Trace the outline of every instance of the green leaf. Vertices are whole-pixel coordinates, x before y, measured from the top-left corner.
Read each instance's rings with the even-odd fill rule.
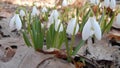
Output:
[[[36,33],[37,33],[36,37],[37,41],[37,45],[36,45],[38,49],[42,49],[43,47],[44,38],[41,26],[41,24],[38,18],[36,18]]]
[[[32,36],[31,34],[33,42],[35,50],[36,49],[42,49],[43,48],[44,38],[44,32],[42,30],[40,21],[38,17],[34,17],[33,19],[33,23],[31,24],[32,28],[31,26],[32,31],[31,29]]]
[[[57,47],[60,49],[65,40],[64,33],[62,31],[59,36],[59,43]]]
[[[25,42],[28,47],[31,46],[33,45],[31,44],[28,37],[27,36],[26,32],[24,31],[22,32],[23,36]]]
[[[51,41],[50,32],[48,31],[47,30],[46,41],[47,48],[50,48],[51,46]]]
[[[103,23],[105,15],[105,13],[103,11],[101,18],[99,20],[99,24]]]
[[[103,30],[106,25],[106,19],[105,15],[106,11],[105,10],[102,14],[101,19],[100,17],[99,22],[102,32]]]
[[[116,14],[114,14],[111,19],[110,21],[106,26],[103,31],[103,34],[105,32],[109,32],[111,28],[114,21],[115,15]]]
[[[80,14],[86,10],[90,5],[91,4],[86,3],[85,6],[81,7],[78,12],[79,12],[78,15],[79,17],[79,13]]]
[[[55,32],[56,33],[54,28],[54,24],[51,24],[51,25],[48,30],[47,32],[46,39],[47,48],[54,47],[55,45],[54,46],[55,41],[54,43],[55,39],[55,34],[56,36]]]
[[[34,46],[35,49],[37,49],[37,38],[36,25],[35,18],[33,18],[33,24],[32,22],[31,27],[32,31],[31,29],[32,37],[32,39]]]
[[[85,41],[83,40],[82,39],[76,47],[72,54],[72,55],[76,55],[79,50],[82,46],[83,44],[84,46]]]

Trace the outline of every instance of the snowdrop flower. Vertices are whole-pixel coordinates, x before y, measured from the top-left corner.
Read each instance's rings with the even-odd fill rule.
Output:
[[[31,16],[36,16],[37,15],[38,16],[40,12],[38,10],[36,6],[33,6],[33,7],[32,11]]]
[[[24,18],[25,14],[24,10],[20,10],[20,13],[19,13],[22,18],[23,16]]]
[[[51,14],[50,15],[49,20],[48,27],[49,29],[50,25],[54,23],[58,20],[59,14],[57,10],[53,10]]]
[[[48,10],[46,7],[45,7],[43,7],[41,11],[44,13],[49,11]]]
[[[66,32],[71,35],[73,35],[74,31],[75,28],[75,35],[76,35],[79,29],[79,25],[76,21],[76,18],[73,18],[69,21]],[[76,26],[76,24],[77,24],[77,25]]]
[[[111,7],[109,8],[114,9],[116,6],[116,0],[104,0],[104,5],[106,8]]]
[[[101,29],[97,21],[96,21],[95,17],[90,17],[83,28],[82,34],[82,38],[83,40],[87,40],[90,36],[95,35],[95,37],[99,40],[101,40]]]
[[[97,5],[98,5],[100,1],[98,0],[90,0],[91,3]]]
[[[108,8],[110,3],[109,4],[110,0],[104,0],[104,5],[107,9]]]
[[[120,28],[120,13],[117,14],[119,15],[117,15],[115,20],[113,24],[114,27],[119,28]]]
[[[110,3],[110,8],[113,9],[116,7],[116,0],[111,0]]]
[[[14,29],[14,28],[18,30],[20,30],[22,27],[22,23],[20,19],[19,14],[15,14],[10,21],[9,25],[10,27],[10,29]]]
[[[62,5],[63,6],[67,6],[68,4],[67,0],[63,0]]]
[[[61,21],[58,19],[55,24],[55,31],[57,31],[62,32],[63,30],[63,24],[59,22]],[[58,31],[58,29],[59,29],[59,30]]]

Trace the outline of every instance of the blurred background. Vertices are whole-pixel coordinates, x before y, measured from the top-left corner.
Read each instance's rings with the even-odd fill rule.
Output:
[[[11,0],[0,0],[1,3],[4,3],[2,2],[12,4],[23,5],[32,6],[34,2],[35,2],[37,6],[43,5],[46,4],[44,5],[48,4],[52,4],[50,5],[55,4],[53,3],[60,1],[58,0],[13,0],[15,1]]]

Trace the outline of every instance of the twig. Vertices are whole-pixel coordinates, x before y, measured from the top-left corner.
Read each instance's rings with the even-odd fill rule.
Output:
[[[77,54],[78,56],[84,58],[86,62],[87,62],[96,67],[96,68],[100,68],[101,67],[98,63],[87,58],[81,55]]]
[[[46,60],[53,59],[55,57],[50,57],[48,58],[47,58],[43,60],[38,64],[36,68],[40,68],[38,67],[46,61]]]

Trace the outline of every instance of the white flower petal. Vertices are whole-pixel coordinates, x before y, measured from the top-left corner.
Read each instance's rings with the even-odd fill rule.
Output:
[[[95,0],[95,4],[98,5],[100,1],[101,0]]]
[[[67,0],[63,0],[62,5],[63,6],[67,6],[68,4]]]
[[[48,22],[50,25],[54,23],[53,17],[51,16],[48,18],[49,20]]]
[[[49,22],[48,27],[49,29],[49,26],[58,20],[59,14],[57,10],[53,10],[49,18],[48,24]]]
[[[41,11],[44,13],[49,11],[48,10],[46,7],[45,7],[43,7]]]
[[[48,21],[47,28],[49,29],[51,25],[50,21],[49,23]]]
[[[59,31],[60,32],[64,31],[63,30],[63,24],[61,23]]]
[[[95,36],[98,40],[101,40],[101,37],[102,35],[100,26],[94,17],[92,18],[93,20],[94,21],[90,23],[92,23],[92,27],[94,28]]]
[[[22,23],[20,18],[18,14],[16,14],[16,18],[15,22],[17,30],[20,30],[22,27]]]
[[[59,28],[59,32],[63,31],[63,25],[64,24],[60,23],[60,20],[57,20],[56,24],[55,22],[55,29],[57,32],[58,28]],[[61,27],[59,27],[59,26],[60,26]]]
[[[77,22],[77,26],[76,23],[76,18],[73,18],[69,21],[66,32],[71,35],[73,35],[74,31],[74,27],[76,29],[75,32],[75,36],[76,35],[79,29],[79,24]],[[76,28],[75,27],[76,26]]]
[[[120,28],[120,13],[118,13],[118,15],[116,17],[114,22],[112,26],[117,27],[115,28]]]
[[[40,12],[38,10],[36,6],[33,6],[33,7],[32,11],[31,16],[36,16],[37,15],[38,16]]]
[[[90,0],[91,3],[97,5],[98,5],[100,1],[98,0]]]
[[[53,13],[53,17],[55,20],[56,21],[58,19],[59,15],[58,11],[56,10],[54,10]]]
[[[60,24],[60,20],[57,20],[55,24],[55,30],[57,31]]]
[[[44,28],[44,24],[42,22],[41,24],[41,28]]]
[[[116,5],[116,0],[111,0],[110,3],[110,7],[111,9],[115,9]]]
[[[25,12],[22,10],[20,10],[20,13],[19,13],[21,17],[24,17],[25,16]]]
[[[78,33],[79,29],[79,24],[77,22],[76,28],[75,35]]]
[[[116,17],[116,24],[120,26],[120,12]]]
[[[104,5],[107,9],[109,7],[110,1],[111,0],[104,0]]]
[[[59,14],[57,10],[53,10],[49,18],[51,23],[54,23],[54,21],[57,21],[59,16]]]
[[[93,32],[91,30],[92,24],[91,26],[91,22],[90,19],[91,21],[90,17],[84,26],[82,32],[82,38],[83,40],[87,40],[87,39],[94,34],[92,34]]]
[[[94,4],[95,2],[95,0],[89,0],[91,1],[89,2]]]
[[[95,37],[99,40],[101,40],[101,34],[102,36],[101,32],[101,29],[98,23],[99,22],[97,22],[95,17],[89,17],[89,18],[87,22],[83,28],[82,34],[82,38],[83,40],[87,40],[88,38],[94,34],[95,34]]]
[[[50,25],[54,23],[54,20],[52,16],[51,16],[47,19],[49,19],[49,22],[48,22]]]
[[[9,26],[11,30],[15,28],[15,16],[16,18],[15,14],[10,21]]]

